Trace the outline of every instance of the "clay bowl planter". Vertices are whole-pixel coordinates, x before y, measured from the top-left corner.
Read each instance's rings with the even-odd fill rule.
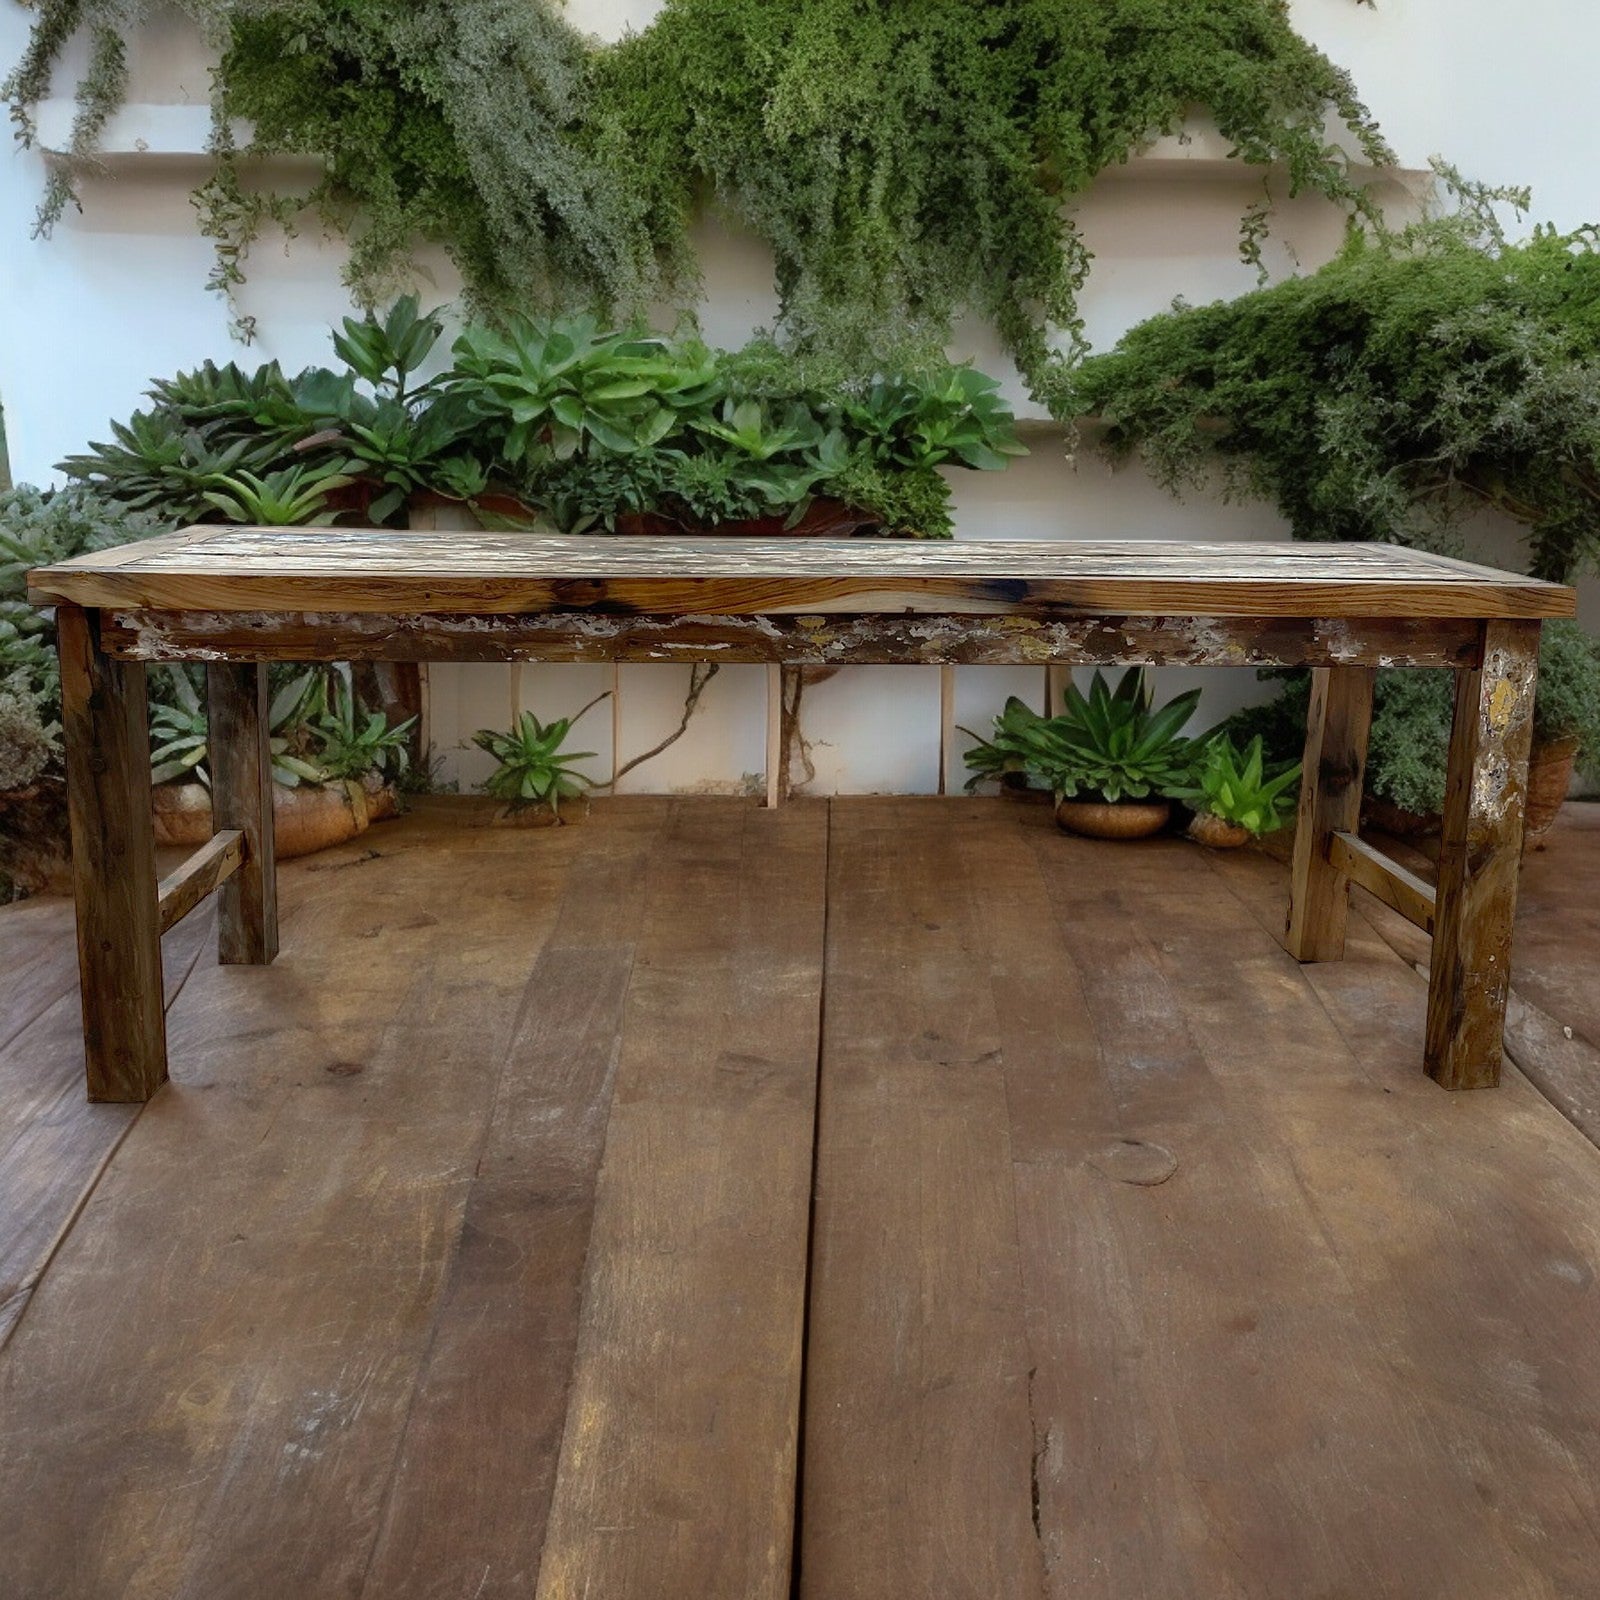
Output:
[[[1525,826],[1525,848],[1542,849],[1545,835],[1553,824],[1568,794],[1579,747],[1577,739],[1562,739],[1536,746],[1531,753],[1527,780]]]
[[[1126,800],[1112,803],[1064,798],[1056,803],[1057,825],[1065,831],[1087,837],[1109,840],[1127,840],[1152,836],[1163,830],[1170,820],[1171,806],[1167,800]]]
[[[1213,849],[1237,849],[1250,842],[1252,835],[1248,829],[1209,812],[1195,813],[1186,831],[1188,837],[1198,843]]]
[[[1438,834],[1442,826],[1442,817],[1437,813],[1417,813],[1406,810],[1371,795],[1364,795],[1361,811],[1361,828],[1381,832],[1398,839],[1417,839]]]
[[[274,784],[273,795],[274,846],[277,859],[284,860],[313,853],[344,842],[364,832],[374,818],[374,808],[362,783],[353,782],[327,785],[303,785],[293,789]],[[209,790],[197,783],[159,784],[154,791],[154,831],[157,844],[196,848],[210,839],[213,830]],[[394,815],[391,791],[376,797],[376,809],[383,815]]]

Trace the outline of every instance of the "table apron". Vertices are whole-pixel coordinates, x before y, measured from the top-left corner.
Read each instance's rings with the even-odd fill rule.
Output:
[[[1471,668],[1480,660],[1484,623],[1474,618],[1313,618],[987,615],[890,614],[793,616],[629,615],[577,612],[500,615],[156,611],[106,611],[100,613],[100,646],[112,658],[143,662],[206,661],[679,662],[699,661],[828,666],[857,664],[1018,665],[1119,663],[1186,666],[1379,666]]]

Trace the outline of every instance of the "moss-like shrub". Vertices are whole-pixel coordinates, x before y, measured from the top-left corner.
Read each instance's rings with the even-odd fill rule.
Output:
[[[591,308],[627,321],[660,295],[689,293],[695,276],[685,227],[707,194],[774,248],[784,331],[798,345],[840,353],[860,370],[943,345],[955,314],[971,308],[992,319],[1038,395],[1060,410],[1066,358],[1078,343],[1077,293],[1090,264],[1069,207],[1094,177],[1204,106],[1244,161],[1283,164],[1292,191],[1316,190],[1358,213],[1370,207],[1329,127],[1372,163],[1391,159],[1347,75],[1292,30],[1286,0],[668,0],[647,29],[607,48],[581,37],[547,0],[188,0],[223,42],[214,104],[221,169],[199,194],[204,230],[217,241],[216,287],[233,290],[251,241],[268,218],[290,225],[307,206],[354,239],[349,282],[366,305],[385,299],[408,273],[414,238],[438,240],[454,256],[480,309]],[[59,216],[125,83],[123,38],[143,10],[138,0],[42,0],[28,56],[3,86],[25,134],[65,38],[82,22],[96,41],[73,152],[45,199],[42,222]],[[317,157],[324,175],[309,192],[266,194],[242,182],[227,130],[232,116],[254,123],[248,155]],[[1242,219],[1242,253],[1258,260],[1266,204]]]
[[[1224,493],[1274,500],[1300,537],[1440,544],[1451,521],[1484,502],[1526,525],[1533,573],[1562,580],[1600,560],[1600,253],[1593,230],[1567,234],[1542,229],[1526,244],[1510,244],[1489,224],[1487,209],[1471,203],[1462,212],[1392,235],[1356,235],[1332,265],[1233,301],[1172,311],[1134,328],[1114,351],[1088,360],[1074,376],[1075,409],[1105,418],[1105,448],[1114,459],[1137,452],[1151,472],[1175,492],[1208,485],[1219,468]]]
[[[1444,670],[1384,669],[1377,673],[1365,785],[1367,793],[1408,812],[1430,816],[1443,810],[1454,699],[1452,673]],[[1591,766],[1600,753],[1600,645],[1575,622],[1557,619],[1543,624],[1539,685],[1535,705],[1534,746],[1571,738],[1579,741],[1580,760]],[[1270,702],[1238,712],[1223,725],[1236,742],[1246,742],[1259,733],[1270,756],[1280,760],[1297,759],[1303,748],[1310,687],[1309,673],[1273,669],[1260,676],[1282,682],[1282,692]]]

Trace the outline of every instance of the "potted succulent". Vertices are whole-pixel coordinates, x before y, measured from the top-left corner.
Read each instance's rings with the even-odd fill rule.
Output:
[[[1600,646],[1574,621],[1556,620],[1545,623],[1541,640],[1538,687],[1535,704],[1534,735],[1527,785],[1526,836],[1528,846],[1539,849],[1568,794],[1576,761],[1600,754]]]
[[[571,805],[563,815],[561,802],[581,799],[594,781],[574,767],[575,762],[593,758],[594,752],[569,752],[562,749],[573,725],[595,704],[608,696],[603,693],[573,716],[543,723],[530,711],[523,711],[510,731],[483,729],[475,733],[473,743],[494,757],[498,766],[482,786],[487,793],[505,802],[493,821],[498,825],[523,826],[558,826],[574,819]]]
[[[1190,785],[1176,791],[1173,797],[1191,808],[1193,815],[1187,831],[1189,838],[1213,848],[1236,848],[1287,825],[1301,773],[1300,763],[1271,768],[1265,759],[1262,739],[1258,734],[1242,751],[1223,733],[1204,741],[1195,760]]]
[[[274,694],[269,711],[272,762],[275,851],[280,860],[308,854],[348,840],[397,810],[392,790],[383,780],[386,766],[402,769],[409,723],[390,728],[381,711],[359,719],[348,686],[341,683],[329,708],[322,674],[310,668],[290,678]],[[165,700],[151,709],[153,799],[157,843],[194,847],[205,842],[214,832],[209,786],[206,712],[198,690],[186,671],[174,668],[168,675]]]
[[[1189,782],[1194,743],[1180,734],[1199,700],[1199,690],[1187,691],[1156,711],[1150,705],[1143,668],[1133,667],[1112,688],[1097,670],[1087,696],[1070,684],[1060,716],[1041,717],[1013,697],[996,720],[995,738],[968,752],[967,761],[974,773],[969,789],[987,777],[1018,773],[1055,796],[1057,824],[1067,831],[1110,840],[1143,837],[1159,832],[1171,818],[1170,798]]]

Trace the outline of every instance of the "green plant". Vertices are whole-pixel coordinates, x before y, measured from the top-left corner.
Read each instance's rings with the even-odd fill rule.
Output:
[[[332,338],[345,365],[285,376],[274,362],[252,371],[209,363],[149,386],[150,406],[112,428],[112,440],[60,463],[63,470],[110,500],[179,520],[291,525],[349,517],[381,523],[401,520],[420,489],[477,502],[481,514],[524,525],[542,511],[563,532],[615,527],[623,514],[654,513],[689,527],[760,518],[799,520],[817,494],[842,500],[894,532],[941,538],[951,532],[945,468],[995,470],[1024,452],[996,383],[968,366],[932,359],[907,370],[852,380],[838,364],[798,358],[761,339],[734,353],[635,329],[604,329],[593,317],[515,319],[502,328],[470,323],[455,343],[452,366],[422,383],[414,378],[438,342],[439,319],[408,296],[383,317],[347,318]]]
[[[987,782],[1019,782],[1027,787],[1049,788],[1038,775],[1040,768],[1057,754],[1058,746],[1047,719],[1017,697],[1011,695],[995,719],[992,739],[985,739],[965,727],[959,730],[977,742],[964,753],[964,761],[970,773],[965,786],[970,793]]]
[[[46,726],[52,728],[60,710],[59,677],[52,615],[34,609],[26,601],[26,572],[90,551],[112,547],[169,530],[171,524],[159,517],[129,508],[80,485],[44,492],[26,484],[0,493],[0,684],[10,680],[21,684],[23,693],[38,705]]]
[[[19,674],[8,679],[0,677],[0,794],[24,791],[49,770],[59,755],[59,727],[48,720],[38,701]]]
[[[379,304],[411,273],[415,239],[439,241],[456,260],[477,304],[502,310],[588,305],[627,318],[695,283],[687,220],[705,194],[773,247],[785,336],[805,347],[840,352],[861,372],[895,353],[941,347],[959,310],[974,309],[992,319],[1037,393],[1059,410],[1068,355],[1082,337],[1075,301],[1091,260],[1068,209],[1093,179],[1204,105],[1242,161],[1285,166],[1293,191],[1314,190],[1358,213],[1372,208],[1329,128],[1373,163],[1391,159],[1347,76],[1293,31],[1285,0],[745,0],[669,0],[649,26],[611,47],[587,41],[545,0],[273,0],[189,0],[223,45],[214,91],[216,171],[198,192],[203,231],[217,243],[213,285],[230,292],[265,221],[291,226],[308,211],[352,236],[348,278],[363,304]],[[25,59],[4,85],[24,139],[67,35],[87,20],[95,42],[70,163],[54,171],[40,221],[60,215],[124,86],[123,39],[143,13],[139,0],[43,0]],[[309,191],[275,192],[242,181],[239,156],[314,156],[323,174]],[[1266,204],[1241,219],[1241,253],[1259,263]],[[253,125],[248,146],[233,148],[233,118]]]
[[[1143,668],[1128,668],[1113,692],[1100,670],[1095,672],[1087,698],[1073,683],[1066,689],[1064,713],[1051,721],[1058,749],[1036,769],[1058,795],[1069,798],[1082,794],[1112,803],[1124,798],[1139,799],[1151,795],[1170,796],[1186,781],[1193,756],[1193,742],[1180,736],[1200,697],[1198,688],[1178,695],[1157,711],[1150,708]]]
[[[715,372],[710,352],[699,346],[678,346],[656,336],[602,328],[592,316],[539,321],[515,316],[503,331],[484,325],[469,327],[457,342],[452,382],[514,467],[566,459],[588,445],[624,455],[657,445],[679,426],[682,416],[715,394]]]
[[[1526,526],[1532,572],[1565,581],[1600,558],[1600,232],[1540,230],[1526,244],[1507,243],[1486,202],[1497,197],[1446,175],[1463,208],[1397,233],[1357,233],[1330,266],[1231,302],[1174,310],[1134,328],[1113,352],[1089,359],[1073,378],[1074,409],[1106,420],[1103,449],[1118,460],[1136,451],[1152,473],[1176,493],[1210,484],[1215,467],[1225,494],[1274,500],[1298,537],[1392,541],[1439,547],[1451,522],[1485,502]]]
[[[1557,619],[1544,622],[1539,655],[1539,677],[1535,703],[1534,738],[1536,745],[1572,739],[1577,742],[1580,759],[1591,763],[1600,752],[1600,644],[1573,620]]]
[[[222,440],[215,429],[192,428],[174,410],[136,411],[125,424],[112,421],[113,443],[92,443],[88,453],[70,456],[58,465],[68,476],[130,508],[179,522],[197,520],[211,509],[207,494],[216,482],[232,475],[264,470],[282,451],[273,439],[256,436]]]
[[[1434,817],[1443,810],[1454,701],[1452,672],[1427,669],[1380,669],[1377,675],[1365,773],[1365,793],[1405,812]],[[1559,619],[1543,624],[1540,653],[1540,678],[1535,702],[1534,745],[1570,738],[1579,740],[1580,758],[1592,761],[1600,746],[1600,645],[1575,622]],[[1297,761],[1303,749],[1311,679],[1303,670],[1266,669],[1259,676],[1281,684],[1279,695],[1265,703],[1234,713],[1221,726],[1235,743],[1247,743],[1259,734],[1268,761]]]
[[[333,521],[335,513],[328,508],[329,495],[353,481],[339,462],[291,466],[261,476],[247,470],[210,475],[202,499],[228,522],[268,526],[325,525]]]
[[[1150,707],[1143,668],[1129,668],[1113,690],[1101,672],[1095,671],[1087,697],[1073,684],[1066,689],[1063,713],[1041,718],[1013,696],[995,723],[995,737],[965,756],[973,775],[969,788],[986,778],[1022,771],[1033,787],[1048,788],[1060,798],[1087,797],[1114,803],[1126,799],[1176,795],[1189,781],[1196,744],[1180,735],[1199,700],[1200,690],[1185,691],[1157,711]]]
[[[315,764],[332,779],[359,779],[371,773],[393,778],[403,777],[409,766],[407,736],[417,720],[414,716],[391,727],[383,710],[362,711],[345,673],[337,676],[330,701],[309,727],[317,747]]]
[[[1281,828],[1288,822],[1301,774],[1300,762],[1274,767],[1267,762],[1259,734],[1242,749],[1224,734],[1204,740],[1195,759],[1191,783],[1175,790],[1172,795],[1198,813],[1209,813],[1258,837]]]
[[[188,778],[209,787],[210,778],[206,770],[208,730],[206,710],[199,690],[187,669],[175,666],[166,673],[166,696],[150,707],[151,777],[156,784]],[[302,782],[323,783],[336,776],[320,764],[310,761],[292,747],[303,727],[308,707],[317,693],[318,674],[309,668],[290,679],[275,694],[268,709],[273,782],[294,788]]]
[[[604,695],[582,708],[575,716],[542,723],[531,711],[524,711],[509,731],[478,730],[472,742],[495,758],[499,765],[482,786],[489,794],[506,802],[511,808],[546,807],[559,818],[560,802],[579,797],[594,781],[575,769],[575,762],[592,758],[595,752],[569,752],[562,749],[573,725]]]

